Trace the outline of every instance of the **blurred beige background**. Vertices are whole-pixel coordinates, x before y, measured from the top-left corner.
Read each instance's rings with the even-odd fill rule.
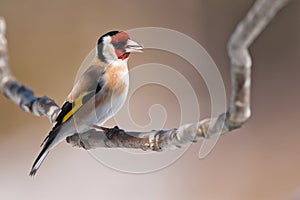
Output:
[[[300,37],[299,21],[300,1],[294,1],[282,11],[250,48],[253,59],[252,117],[244,127],[221,137],[213,151],[203,160],[198,160],[199,143],[192,145],[182,157],[171,166],[157,172],[141,175],[134,175],[117,172],[102,165],[95,160],[84,150],[73,148],[64,142],[55,149],[47,158],[36,177],[32,178],[28,176],[31,165],[39,150],[39,145],[51,127],[48,119],[36,117],[22,111],[0,94],[0,199],[149,199],[207,199],[211,200],[294,199],[300,198],[300,149],[299,144],[300,138],[298,126],[300,121],[299,65]],[[61,104],[72,86],[78,69],[82,61],[94,46],[99,35],[113,29],[127,30],[132,28],[152,26],[170,28],[181,32],[193,38],[205,47],[215,61],[225,82],[227,94],[230,94],[230,75],[226,47],[226,43],[235,25],[244,15],[253,2],[236,0],[224,1],[215,0],[205,1],[200,0],[172,1],[134,1],[36,1],[0,0],[0,15],[5,17],[8,25],[7,34],[11,69],[20,82],[30,86],[38,96],[48,95]],[[147,109],[154,103],[164,104],[169,116],[164,128],[170,128],[178,125],[180,113],[177,102],[173,94],[161,87],[145,88],[136,93],[131,104],[133,118],[140,124],[148,123]],[[145,63],[154,62],[166,64],[177,69],[190,80],[197,93],[202,117],[208,116],[210,112],[210,100],[201,77],[194,75],[193,70],[185,61],[173,55],[158,51],[146,50],[143,54],[133,55],[130,61],[130,67]],[[106,126],[114,126],[113,121],[109,121]]]

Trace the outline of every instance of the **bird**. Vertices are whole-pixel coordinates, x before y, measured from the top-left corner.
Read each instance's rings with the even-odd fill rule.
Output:
[[[126,99],[129,85],[128,68],[127,64],[130,54],[136,52],[142,52],[143,49],[142,45],[132,40],[126,31],[111,31],[99,37],[96,47],[96,54],[86,70],[75,83],[71,91],[67,97],[53,125],[52,129],[41,145],[41,150],[33,164],[29,175],[34,176],[48,154],[53,148],[67,137],[77,133],[79,134],[89,130],[96,125],[101,125],[106,121],[117,113],[123,105]]]

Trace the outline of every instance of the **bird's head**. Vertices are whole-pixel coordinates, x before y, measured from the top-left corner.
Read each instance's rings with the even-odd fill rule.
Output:
[[[110,31],[99,38],[97,46],[97,52],[99,59],[106,63],[110,64],[114,62],[119,60],[123,60],[127,59],[132,52],[142,52],[143,46],[132,40],[131,40],[129,36],[126,32],[122,31]]]

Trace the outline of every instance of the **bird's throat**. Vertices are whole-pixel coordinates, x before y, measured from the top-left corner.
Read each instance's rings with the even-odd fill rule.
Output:
[[[129,57],[130,53],[126,53],[121,55],[117,58],[124,60]]]

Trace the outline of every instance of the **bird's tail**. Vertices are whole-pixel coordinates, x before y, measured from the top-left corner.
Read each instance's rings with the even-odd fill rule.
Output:
[[[49,134],[44,141],[42,145],[43,145],[42,149],[35,161],[29,174],[30,176],[34,176],[49,152],[55,145],[54,143],[53,145],[54,140],[56,137],[59,131],[59,128],[54,128]]]

